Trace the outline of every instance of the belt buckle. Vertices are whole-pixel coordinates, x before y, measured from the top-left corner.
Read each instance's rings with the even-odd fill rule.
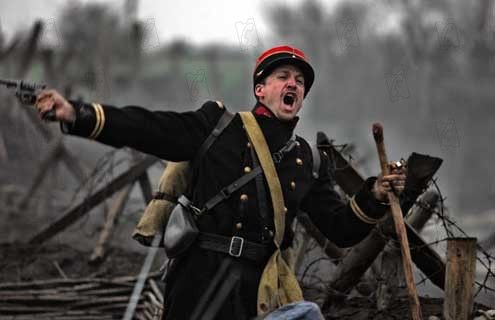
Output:
[[[234,236],[231,239],[230,245],[228,254],[234,257],[240,257],[242,253],[243,248],[244,240],[242,237]],[[238,243],[238,248],[236,251],[234,247],[235,243]]]

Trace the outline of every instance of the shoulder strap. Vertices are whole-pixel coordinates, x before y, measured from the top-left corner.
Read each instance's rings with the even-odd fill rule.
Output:
[[[253,179],[261,177],[260,175],[263,171],[262,166],[256,165],[254,169],[250,172],[242,176],[227,186],[221,189],[220,192],[206,202],[203,207],[198,214],[202,214],[210,210],[222,201],[228,198],[236,191],[249,182]],[[278,151],[269,157],[281,161],[286,153],[290,151],[295,143],[295,138],[293,137]],[[257,158],[253,156],[253,161],[257,160]]]
[[[217,123],[215,127],[210,134],[205,140],[199,149],[196,158],[197,160],[201,159],[214,142],[220,135],[223,131],[230,123],[233,119],[235,114],[232,113],[227,110],[225,110]]]
[[[266,312],[265,306],[270,310],[274,310],[282,305],[297,301],[303,300],[302,291],[298,283],[297,278],[284,259],[280,250],[280,246],[284,237],[285,227],[285,219],[286,211],[282,189],[276,169],[264,136],[254,116],[251,112],[241,112],[240,115],[243,122],[249,138],[255,150],[264,173],[269,189],[273,206],[275,230],[274,241],[276,249],[268,261],[263,271],[258,289],[258,295],[257,304],[258,314],[262,314]]]
[[[285,225],[285,203],[279,178],[270,152],[264,136],[254,116],[251,112],[239,112],[248,135],[257,155],[267,181],[271,197],[274,212],[275,232],[274,241],[276,246],[279,247],[283,240]]]
[[[221,189],[220,192],[206,202],[200,214],[201,214],[210,210],[222,201],[230,197],[232,193],[233,193],[243,186],[245,185],[257,176],[262,173],[261,167],[259,167],[246,174],[242,176],[227,186]]]

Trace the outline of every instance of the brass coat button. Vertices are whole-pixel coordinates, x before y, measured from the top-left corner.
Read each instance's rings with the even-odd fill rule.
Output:
[[[251,143],[249,142],[247,142],[247,147],[250,148],[251,148]]]
[[[237,228],[235,229],[242,229],[242,224],[243,223],[240,222],[236,223],[235,227]]]
[[[240,200],[243,202],[249,201],[248,200],[248,196],[247,194],[243,194],[240,196]]]
[[[293,181],[291,181],[290,184],[291,189],[294,190],[296,189],[296,183]]]
[[[251,172],[251,167],[247,166],[245,167],[244,168],[244,173],[248,173]]]
[[[300,166],[303,165],[303,161],[299,158],[296,159],[296,164]]]
[[[287,207],[284,207],[284,213],[287,213],[288,211]]]

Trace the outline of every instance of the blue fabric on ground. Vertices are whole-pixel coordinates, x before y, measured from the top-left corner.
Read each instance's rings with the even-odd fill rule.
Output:
[[[317,304],[311,302],[303,301],[301,302],[297,302],[285,305],[269,314],[263,319],[267,320],[325,320]]]

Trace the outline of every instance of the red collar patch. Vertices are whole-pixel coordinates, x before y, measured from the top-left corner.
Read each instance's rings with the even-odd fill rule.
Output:
[[[264,105],[260,103],[258,103],[254,110],[254,114],[256,115],[260,115],[265,116],[271,118],[273,117],[273,113],[272,112],[269,108]]]

